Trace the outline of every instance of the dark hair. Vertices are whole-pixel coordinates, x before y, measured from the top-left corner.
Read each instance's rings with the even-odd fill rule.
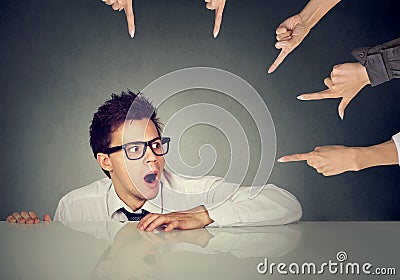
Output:
[[[162,124],[157,116],[156,109],[151,102],[140,93],[134,93],[129,90],[126,92],[122,92],[120,95],[112,94],[110,99],[106,101],[103,105],[99,107],[97,111],[94,115],[90,127],[90,143],[95,159],[98,153],[105,153],[106,148],[109,148],[111,141],[111,134],[122,124],[127,120],[138,120],[148,118],[153,122],[160,137],[161,136]],[[109,172],[103,169],[104,173],[110,178]]]

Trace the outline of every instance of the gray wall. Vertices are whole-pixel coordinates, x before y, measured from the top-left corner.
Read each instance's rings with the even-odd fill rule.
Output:
[[[124,12],[115,12],[101,1],[87,0],[83,1],[19,1],[0,3],[0,81],[1,89],[0,118],[2,195],[0,199],[0,218],[4,219],[12,211],[22,209],[35,209],[41,215],[48,212],[53,213],[61,196],[71,190],[104,176],[92,155],[88,142],[88,129],[93,113],[110,95],[126,89],[139,90],[155,79],[172,71],[186,67],[203,66],[225,69],[245,79],[261,94],[270,111],[275,125],[277,140],[277,157],[291,153],[308,151],[319,145],[338,144],[359,146],[376,144],[387,140],[400,129],[400,81],[395,80],[375,88],[366,87],[346,111],[345,121],[340,121],[337,115],[338,100],[302,102],[295,99],[298,94],[324,89],[323,81],[335,64],[354,61],[349,52],[355,47],[376,45],[399,37],[398,1],[343,1],[322,20],[301,45],[273,75],[265,73],[278,52],[274,48],[276,26],[285,18],[300,11],[307,1],[227,1],[222,28],[218,39],[212,39],[214,14],[205,9],[203,0],[157,0],[135,1],[136,29],[134,40],[128,36]],[[372,168],[364,171],[326,178],[318,174],[304,163],[282,164],[275,163],[269,181],[287,189],[298,197],[304,208],[304,220],[400,220],[400,170],[398,166]],[[165,115],[171,114],[171,109],[190,103],[193,93],[170,100]],[[226,167],[224,161],[212,169],[212,174],[217,174]],[[186,159],[195,162],[197,151]],[[225,143],[223,138],[215,137],[217,143]],[[252,164],[249,173],[254,172]],[[202,133],[192,134],[201,137]]]

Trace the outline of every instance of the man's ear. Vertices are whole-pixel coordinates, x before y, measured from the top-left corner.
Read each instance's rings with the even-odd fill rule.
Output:
[[[113,170],[111,161],[109,157],[109,155],[102,153],[97,153],[97,157],[96,157],[99,164],[101,168],[109,172]]]

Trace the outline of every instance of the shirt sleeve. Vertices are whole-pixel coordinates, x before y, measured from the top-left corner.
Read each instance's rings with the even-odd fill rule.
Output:
[[[239,187],[229,198],[222,202],[205,205],[210,217],[214,222],[208,226],[215,226],[219,227],[228,226],[255,226],[278,225],[286,224],[299,221],[302,215],[302,209],[300,204],[294,196],[285,190],[271,184],[262,187],[263,188],[256,197],[252,198],[249,196],[251,187]]]
[[[398,133],[393,136],[392,135],[392,139],[393,139],[396,146],[397,151],[398,155],[399,163],[400,166],[400,132]]]
[[[400,38],[391,41],[374,47],[363,47],[357,48],[352,51],[352,55],[358,60],[358,62],[365,66],[372,86],[376,86],[392,79],[400,77]]]
[[[63,197],[59,202],[54,215],[54,221],[64,221],[65,219],[65,212],[66,208]]]

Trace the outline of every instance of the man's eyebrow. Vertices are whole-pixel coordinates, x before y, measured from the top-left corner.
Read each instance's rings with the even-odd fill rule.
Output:
[[[160,140],[161,139],[158,135],[157,137],[151,139],[147,141],[142,140],[138,140],[126,142],[126,144],[131,143],[145,143],[156,140]]]

